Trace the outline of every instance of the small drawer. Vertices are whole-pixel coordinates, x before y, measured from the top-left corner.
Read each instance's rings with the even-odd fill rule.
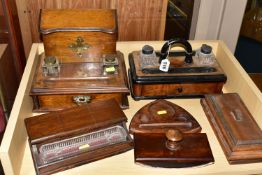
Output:
[[[133,87],[133,94],[131,94],[135,97],[150,98],[150,97],[155,98],[167,97],[171,97],[183,95],[192,96],[197,96],[205,94],[216,93],[220,93],[222,92],[223,82],[206,83],[202,82],[204,83],[191,83],[171,84],[138,84],[134,83],[132,89]]]
[[[36,112],[53,111],[62,110],[68,108],[74,107],[98,101],[114,98],[119,104],[123,109],[128,108],[127,95],[128,94],[122,93],[107,93],[101,94],[103,93],[99,93],[95,94],[71,94],[47,95],[43,95],[31,96],[33,97],[34,105],[34,111]]]

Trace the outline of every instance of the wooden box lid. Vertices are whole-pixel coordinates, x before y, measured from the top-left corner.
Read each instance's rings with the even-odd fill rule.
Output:
[[[218,139],[229,162],[230,163],[248,163],[262,160],[262,132],[238,94],[234,93],[228,93],[230,94],[214,95],[205,95],[205,98],[201,100],[201,104]]]
[[[115,100],[111,99],[110,100],[95,102],[97,103],[92,103],[78,107],[56,112],[49,113],[38,116],[27,118],[25,119],[25,123],[27,130],[28,135],[30,140],[32,144],[43,141],[49,139],[61,138],[65,136],[68,136],[79,133],[84,133],[107,127],[116,124],[128,121],[125,115]]]
[[[40,25],[40,33],[45,34],[56,32],[67,31],[95,31],[107,33],[117,33],[117,19],[116,10],[110,9],[87,9],[83,10],[79,9],[42,9],[40,15],[41,13],[40,20],[41,18]]]

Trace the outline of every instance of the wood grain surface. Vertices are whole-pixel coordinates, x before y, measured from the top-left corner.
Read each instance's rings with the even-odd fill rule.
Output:
[[[228,93],[220,95],[219,94],[211,95],[205,95],[205,98],[201,99],[201,103],[208,119],[215,133],[226,156],[229,163],[231,164],[248,163],[257,162],[261,162],[262,158],[262,132],[251,114],[246,107],[242,100],[237,93]]]
[[[141,96],[148,97],[152,96],[152,97],[156,98],[157,96],[178,95],[198,95],[212,93],[222,93],[223,82],[216,82],[214,83],[191,83],[163,84],[133,84],[134,95],[137,97]]]
[[[131,121],[129,127],[129,132],[132,133],[166,133],[169,129],[173,129],[178,130],[184,133],[197,133],[201,131],[201,127],[194,117],[183,108],[175,104],[162,99],[158,99],[144,106],[136,112]]]
[[[182,140],[176,143],[176,147],[179,147],[175,150],[169,150],[168,145],[167,139],[164,133],[134,133],[134,146],[135,144],[134,150],[135,162],[138,163],[143,164],[154,167],[175,168],[192,167],[207,164],[214,162],[214,159],[209,144],[207,137],[205,133],[197,133],[191,134],[193,133],[182,134]]]
[[[165,16],[167,5],[167,0],[162,1],[158,0],[98,0],[28,0],[27,4],[27,8],[30,13],[28,16],[29,19],[33,42],[40,42],[38,27],[39,23],[39,15],[40,9],[84,9],[89,8],[93,9],[98,8],[108,8],[117,9],[118,16],[119,30],[119,41],[142,40],[162,40],[164,35],[165,20]]]
[[[60,64],[61,69],[60,73],[58,77],[47,76],[43,76],[41,66],[45,58],[43,53],[38,59],[38,64],[37,68],[35,72],[35,77],[32,86],[30,94],[33,98],[35,111],[54,111],[76,106],[77,104],[73,101],[73,97],[81,95],[87,96],[91,96],[91,102],[99,101],[105,99],[114,98],[124,110],[128,107],[127,96],[129,93],[129,89],[127,79],[125,63],[124,58],[122,53],[118,52],[117,53],[118,64],[117,69],[118,73],[116,74],[103,75],[103,67],[102,62],[92,63],[94,62],[75,62],[70,64],[66,63]],[[87,68],[93,68],[91,69],[85,69]],[[94,76],[89,75],[93,74]]]

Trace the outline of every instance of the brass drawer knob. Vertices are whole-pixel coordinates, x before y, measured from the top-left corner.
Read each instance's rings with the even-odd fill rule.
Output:
[[[91,100],[91,96],[86,96],[81,95],[77,96],[74,96],[73,98],[73,102],[77,104],[78,106],[89,103]]]

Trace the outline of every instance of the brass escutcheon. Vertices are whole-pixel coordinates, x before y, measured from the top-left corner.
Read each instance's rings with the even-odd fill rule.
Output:
[[[79,106],[83,104],[89,103],[91,100],[91,96],[90,96],[78,95],[80,96],[75,96],[73,97],[73,101]]]
[[[72,50],[77,53],[77,54],[80,58],[84,55],[81,53],[85,50],[86,50],[92,46],[86,43],[84,43],[84,39],[80,36],[78,36],[75,43],[71,43],[68,47]]]

